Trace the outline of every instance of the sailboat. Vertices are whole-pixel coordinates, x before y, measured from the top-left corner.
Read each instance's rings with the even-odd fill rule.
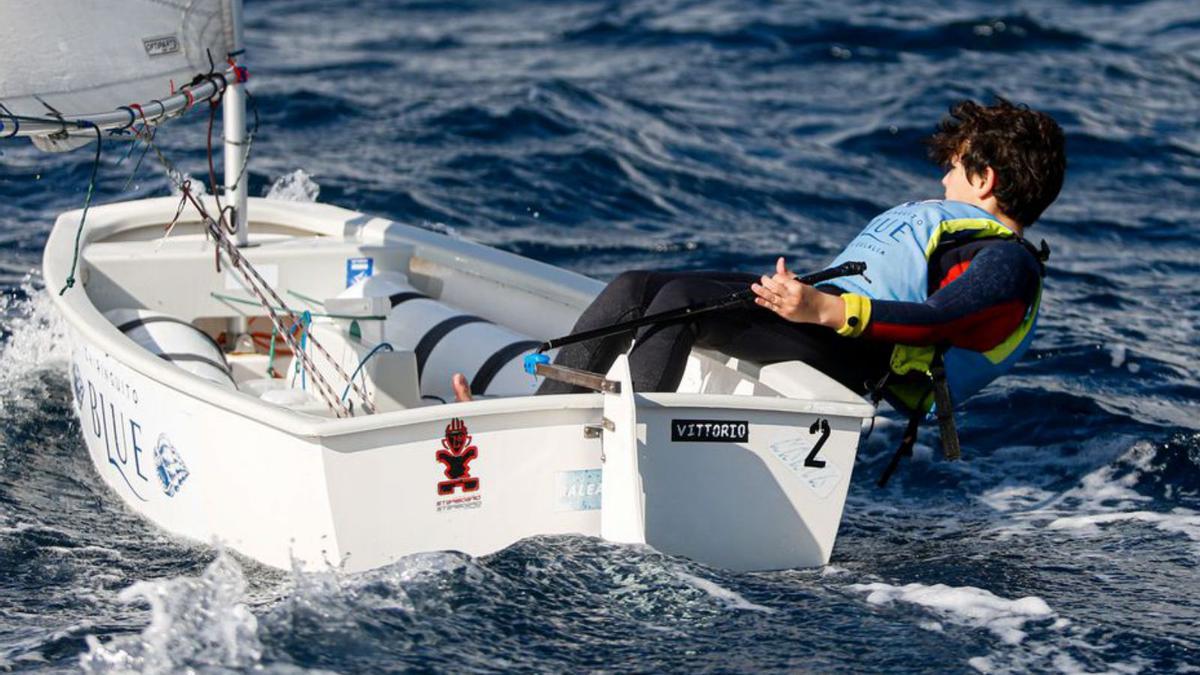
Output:
[[[45,246],[43,278],[68,328],[72,401],[97,477],[134,512],[179,537],[222,544],[269,566],[366,570],[420,551],[453,549],[480,556],[534,535],[575,533],[640,545],[736,571],[825,565],[833,549],[864,421],[874,409],[857,395],[803,362],[757,365],[700,349],[692,351],[683,381],[676,392],[635,392],[624,356],[606,373],[567,373],[542,364],[536,372],[581,383],[587,393],[535,396],[536,379],[526,372],[527,355],[552,336],[565,334],[603,285],[581,275],[496,249],[336,206],[247,198],[245,169],[248,143],[241,3],[237,0],[9,0],[0,23],[0,58],[21,68],[4,68],[0,89],[0,139],[28,138],[43,151],[82,150],[127,139],[158,155],[154,132],[177,115],[221,113],[224,178],[206,195],[179,179],[179,195],[95,205],[60,214]],[[476,398],[455,403],[448,386],[453,371],[466,374]]]

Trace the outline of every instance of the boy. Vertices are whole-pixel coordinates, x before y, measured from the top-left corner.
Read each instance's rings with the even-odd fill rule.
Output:
[[[934,374],[944,369],[952,402],[959,403],[1010,368],[1029,346],[1038,313],[1046,248],[1036,251],[1022,236],[1056,197],[1062,186],[1066,165],[1063,132],[1050,116],[999,99],[989,107],[966,100],[953,105],[929,141],[931,158],[944,168],[944,199],[906,203],[875,217],[830,265],[852,260],[866,261],[870,280],[859,276],[813,287],[799,283],[780,257],[773,275],[699,272],[625,272],[610,283],[581,315],[573,330],[588,330],[752,288],[758,305],[705,314],[687,323],[646,326],[633,333],[563,347],[556,359],[557,364],[602,373],[637,338],[629,359],[636,391],[674,391],[680,383],[688,353],[695,345],[761,364],[802,359],[858,393],[876,392],[911,413],[932,407]],[[568,393],[582,390],[547,379],[537,393]],[[454,376],[459,400],[469,399],[464,377]]]

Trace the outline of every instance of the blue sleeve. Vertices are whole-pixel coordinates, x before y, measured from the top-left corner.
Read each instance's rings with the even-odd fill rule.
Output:
[[[978,252],[961,274],[935,292],[923,303],[888,301],[872,301],[870,322],[863,334],[867,338],[916,345],[948,344],[980,351],[990,349],[1004,340],[1023,320],[1038,291],[1041,273],[1038,260],[1018,242],[1006,242],[985,247]]]

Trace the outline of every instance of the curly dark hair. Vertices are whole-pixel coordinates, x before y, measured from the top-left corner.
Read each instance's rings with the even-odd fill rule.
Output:
[[[995,196],[1001,210],[1024,227],[1031,226],[1057,197],[1062,187],[1066,166],[1064,132],[1049,115],[998,97],[992,106],[983,106],[973,101],[964,100],[954,104],[928,140],[930,158],[949,171],[955,159],[961,160],[968,177],[978,177],[990,166],[996,174]]]

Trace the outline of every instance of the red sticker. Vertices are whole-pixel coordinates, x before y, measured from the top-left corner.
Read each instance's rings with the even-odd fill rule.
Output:
[[[448,479],[437,483],[437,495],[452,495],[458,488],[463,492],[476,492],[480,486],[480,479],[470,475],[470,462],[478,457],[478,448],[471,443],[471,439],[464,421],[459,418],[453,418],[445,429],[445,435],[441,442],[443,447],[435,453],[436,460],[445,466],[444,475]]]

